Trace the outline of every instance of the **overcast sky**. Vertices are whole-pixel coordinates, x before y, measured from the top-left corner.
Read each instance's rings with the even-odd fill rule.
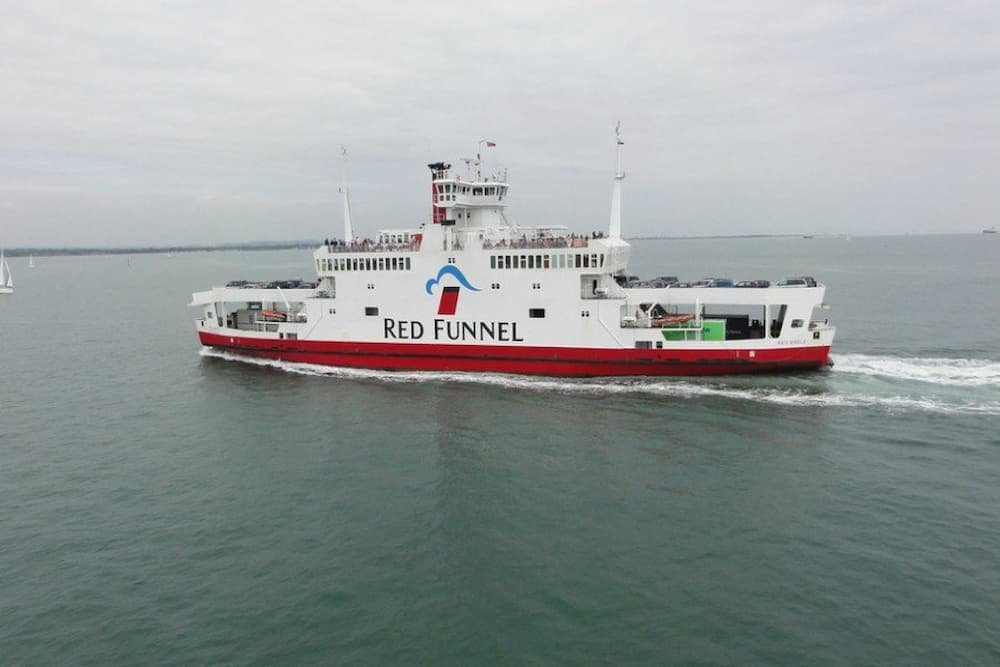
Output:
[[[992,2],[865,3],[741,2],[501,2],[473,3],[287,2],[56,2],[0,0],[0,245],[149,245],[320,238],[341,233],[339,145],[348,146],[356,229],[367,236],[382,228],[417,226],[429,218],[427,163],[470,155],[481,138],[496,141],[489,160],[510,170],[510,218],[527,225],[563,224],[578,232],[606,228],[614,163],[614,124],[621,118],[625,145],[623,231],[626,236],[762,233],[923,233],[976,231],[1000,222],[1000,4]]]

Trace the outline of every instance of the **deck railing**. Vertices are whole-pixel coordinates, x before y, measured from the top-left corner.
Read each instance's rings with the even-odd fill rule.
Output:
[[[417,252],[420,250],[421,240],[415,240],[408,243],[381,243],[365,240],[366,241],[355,242],[347,244],[342,242],[325,244],[328,253],[384,253]]]
[[[497,249],[535,249],[558,248],[587,248],[591,239],[585,236],[576,236],[572,235],[564,237],[543,237],[527,239],[527,238],[496,241],[485,240],[482,248],[488,250]]]

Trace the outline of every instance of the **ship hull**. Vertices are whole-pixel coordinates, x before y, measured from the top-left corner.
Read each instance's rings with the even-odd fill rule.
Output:
[[[205,346],[242,355],[300,363],[356,368],[402,371],[488,372],[565,377],[640,376],[697,376],[784,372],[800,370],[813,370],[829,365],[829,346],[812,346],[753,349],[639,349],[474,345],[340,341],[284,340],[223,335],[199,330],[200,342]]]

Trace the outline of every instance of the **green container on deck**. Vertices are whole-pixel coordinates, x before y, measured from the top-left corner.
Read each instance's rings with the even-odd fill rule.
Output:
[[[726,320],[703,320],[702,336],[702,340],[707,341],[721,341],[725,340]]]
[[[695,322],[690,322],[673,327],[669,326],[663,328],[661,332],[665,340],[672,341],[698,340],[698,330],[692,326]],[[702,324],[700,340],[707,341],[721,341],[725,340],[726,320],[703,320]]]

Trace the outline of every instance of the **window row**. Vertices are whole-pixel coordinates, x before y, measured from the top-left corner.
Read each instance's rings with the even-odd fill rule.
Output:
[[[411,259],[407,257],[380,257],[376,258],[323,258],[316,260],[319,272],[338,271],[398,271],[411,269]]]
[[[604,253],[560,253],[552,254],[492,255],[490,259],[490,269],[549,269],[600,268],[604,266],[605,258]]]
[[[529,318],[545,318],[545,308],[528,308],[528,314]],[[365,316],[379,316],[379,308],[376,306],[367,306],[365,309]]]
[[[453,184],[443,184],[437,187],[440,194],[470,194],[474,196],[495,196],[500,195],[501,199],[506,190],[506,186],[476,186]]]

